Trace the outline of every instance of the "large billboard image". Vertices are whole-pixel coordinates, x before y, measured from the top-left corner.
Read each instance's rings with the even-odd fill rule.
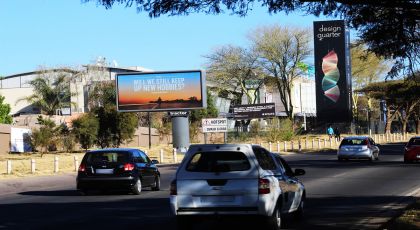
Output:
[[[198,109],[206,107],[205,80],[205,75],[203,71],[197,70],[192,71],[157,72],[143,73],[126,73],[116,75],[117,95],[117,103],[118,111],[124,112],[157,111],[185,110]]]
[[[349,35],[346,29],[344,21],[340,20],[334,21],[322,21],[314,22],[314,40],[315,62],[316,99],[317,109],[317,120],[327,122],[346,122],[351,121],[351,86],[349,44]]]

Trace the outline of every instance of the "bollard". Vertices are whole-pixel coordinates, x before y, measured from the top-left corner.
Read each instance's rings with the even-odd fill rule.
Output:
[[[176,148],[173,148],[173,159],[176,164],[177,162],[177,152]]]
[[[309,149],[307,147],[308,143],[307,142],[307,138],[305,138],[305,149]]]
[[[277,141],[277,152],[280,153],[280,143],[281,142]]]
[[[12,172],[12,161],[11,160],[7,160],[7,174],[11,174]]]
[[[148,153],[147,150],[144,150],[144,152],[147,156]]]
[[[77,173],[79,164],[78,161],[78,157],[76,156],[74,156],[74,169]]]
[[[273,143],[269,142],[269,151],[272,152],[272,144]]]
[[[312,149],[314,149],[314,139],[312,139]]]
[[[326,147],[326,139],[323,139],[323,145],[325,149]]]
[[[36,166],[35,159],[31,159],[31,173],[34,174],[36,170]]]
[[[299,138],[298,143],[298,150],[300,153],[302,149],[301,146],[301,141]]]
[[[160,163],[163,163],[164,161],[164,152],[162,148],[160,151]]]
[[[263,147],[263,143],[261,141],[260,146]]]
[[[292,139],[291,144],[291,150],[293,153],[294,149],[294,143]]]
[[[59,164],[58,160],[59,162],[58,156],[55,156],[54,159],[54,173],[58,173],[59,169]]]
[[[284,141],[284,151],[287,152],[287,143],[288,142]]]
[[[330,139],[329,142],[330,148],[332,148],[332,139]]]
[[[318,149],[322,148],[321,147],[320,139],[318,139]]]

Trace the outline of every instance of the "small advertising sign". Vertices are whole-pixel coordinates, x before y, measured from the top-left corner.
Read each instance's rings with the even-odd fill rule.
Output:
[[[262,104],[257,104],[241,105],[237,105],[233,107],[234,118],[238,120],[243,120],[257,118],[265,118],[274,117],[275,115],[275,104],[273,103],[266,103]]]
[[[202,119],[202,125],[203,133],[216,132],[227,132],[227,118],[213,118],[211,119]]]

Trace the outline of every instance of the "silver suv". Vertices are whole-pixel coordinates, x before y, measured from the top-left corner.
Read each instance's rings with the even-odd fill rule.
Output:
[[[293,213],[298,216],[302,215],[305,196],[305,190],[303,185],[295,176],[306,174],[304,170],[300,169],[292,170],[281,156],[270,152],[258,145],[240,144],[215,144],[211,145],[191,145],[176,173],[175,179],[171,182],[170,195],[171,212],[177,217],[178,229],[189,229],[193,223],[191,217],[199,215],[254,215],[264,217],[267,229],[280,229],[282,224],[282,215],[286,213]]]

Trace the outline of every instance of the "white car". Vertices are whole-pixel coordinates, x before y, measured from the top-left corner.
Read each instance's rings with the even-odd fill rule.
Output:
[[[379,151],[380,153],[379,145],[374,142],[372,138],[368,137],[360,136],[356,136],[354,137],[347,137],[343,139],[341,143],[337,152],[337,156],[339,161],[343,160],[356,159],[366,159],[370,161],[379,160]]]
[[[239,144],[211,144],[206,145],[191,145],[179,167],[170,189],[170,204],[172,213],[177,216],[178,229],[189,229],[193,223],[192,217],[199,215],[254,215],[264,217],[267,229],[280,229],[282,224],[282,215],[286,213],[293,213],[298,216],[303,213],[305,194],[305,189],[303,185],[295,176],[304,175],[305,171],[301,169],[291,170],[284,159],[279,155],[271,153],[259,145]]]

